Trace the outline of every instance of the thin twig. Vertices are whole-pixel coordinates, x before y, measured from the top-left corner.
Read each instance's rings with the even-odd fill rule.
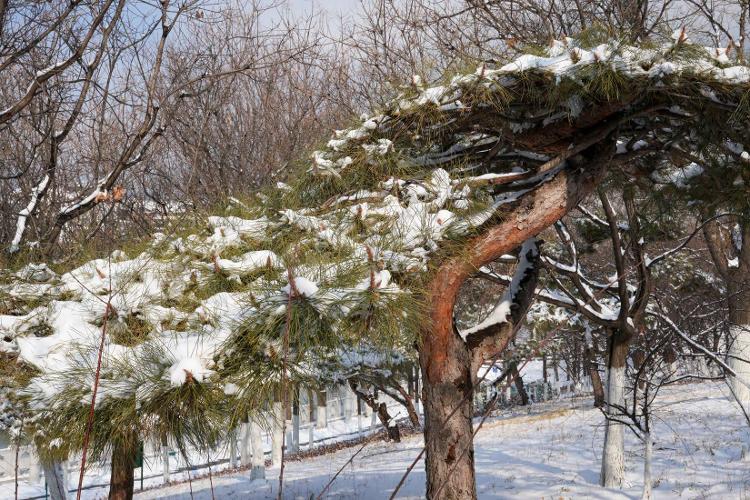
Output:
[[[283,335],[283,349],[282,366],[281,389],[285,414],[282,419],[282,443],[279,482],[278,500],[282,500],[283,490],[283,482],[285,450],[286,428],[286,415],[289,411],[289,398],[286,392],[286,380],[287,360],[289,348],[289,331],[291,322],[292,306],[292,300],[298,293],[291,269],[288,269],[288,278],[290,288],[287,301],[286,322]]]
[[[210,451],[207,455],[208,460],[207,464],[208,468],[208,474],[211,492],[211,496],[212,500],[215,500],[214,489],[212,474],[211,466]]]
[[[92,397],[87,422],[87,426],[83,442],[82,455],[76,499],[80,500],[82,490],[88,447],[93,424],[97,394],[99,383],[102,360],[102,356],[107,332],[108,319],[112,309],[111,303],[112,295],[111,268],[109,273],[109,298],[105,306],[105,310],[103,318],[102,331],[97,359],[97,364],[92,392]]]
[[[19,472],[19,458],[21,439],[21,433],[23,425],[23,420],[19,429],[18,434],[16,441],[15,458],[14,482],[15,486],[15,500],[18,500],[19,484],[18,478]]]
[[[325,486],[318,496],[317,495],[316,500],[321,500],[323,496],[339,475],[349,463],[351,463],[356,456],[362,451],[369,442],[365,442],[341,467]]]

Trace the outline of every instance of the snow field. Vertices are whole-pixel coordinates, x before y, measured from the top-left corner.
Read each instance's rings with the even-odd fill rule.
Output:
[[[475,455],[479,498],[513,499],[568,498],[617,499],[639,498],[642,486],[643,447],[630,432],[626,432],[626,486],[620,491],[597,486],[605,420],[599,410],[592,408],[589,400],[572,399],[549,404],[531,406],[527,415],[505,413],[487,421],[475,439]],[[656,409],[653,473],[655,498],[684,498],[737,499],[750,497],[750,478],[747,473],[750,462],[741,460],[743,444],[750,442],[750,433],[737,407],[730,401],[728,391],[723,384],[711,382],[670,387],[665,389]],[[380,442],[369,444],[341,473],[328,492],[326,498],[363,500],[388,498],[405,470],[421,449],[422,439],[419,435],[408,437],[398,444]],[[305,499],[317,496],[325,485],[360,447],[356,446],[327,455],[300,461],[288,462],[285,467],[284,498]],[[278,491],[278,469],[269,469],[266,480],[249,481],[249,471],[213,477],[215,499],[274,499]],[[398,498],[424,498],[424,463],[420,461],[399,493]],[[188,499],[190,495],[187,483],[140,493],[139,499]],[[211,499],[210,481],[206,478],[192,481],[194,499]]]

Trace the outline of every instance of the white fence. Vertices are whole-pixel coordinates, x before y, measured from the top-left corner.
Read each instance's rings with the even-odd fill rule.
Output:
[[[302,389],[299,396],[299,414],[287,422],[286,446],[289,452],[302,451],[323,445],[356,438],[378,431],[382,425],[370,408],[362,402],[358,405],[357,397],[346,384],[328,388],[325,409],[325,423],[321,422],[321,409],[318,404],[316,393],[312,392],[313,401],[311,406],[308,391]],[[144,443],[144,466],[136,470],[136,491],[141,485],[141,476],[144,487],[152,487],[166,482],[187,480],[189,476],[208,474],[210,465],[212,472],[242,465],[237,435],[228,434],[222,445],[207,454],[189,450],[187,460],[171,446],[163,447],[158,443]],[[20,497],[26,499],[45,498],[45,486],[43,474],[32,446],[23,446],[18,451],[18,477],[24,492],[33,492]],[[15,481],[16,449],[12,447],[0,448],[0,485]],[[85,488],[91,488],[108,485],[109,463],[96,464],[86,473]],[[76,487],[81,458],[75,457],[64,464],[67,474],[66,481],[71,492]],[[378,401],[386,402],[392,418],[399,419],[407,417],[406,410],[398,403],[382,395]],[[266,459],[271,457],[272,431],[266,429],[262,434]]]

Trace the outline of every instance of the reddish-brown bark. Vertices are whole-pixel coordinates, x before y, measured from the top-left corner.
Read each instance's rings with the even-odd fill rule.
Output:
[[[460,255],[448,259],[436,270],[428,289],[429,319],[422,334],[422,343],[420,349],[420,363],[424,379],[423,390],[425,410],[425,434],[427,482],[427,497],[446,499],[476,499],[471,419],[473,411],[472,391],[477,368],[484,360],[503,352],[518,326],[506,322],[507,327],[486,334],[472,342],[464,342],[454,329],[453,310],[461,286],[476,270],[518,247],[527,239],[536,235],[559,219],[578,204],[594,187],[603,173],[606,160],[611,154],[611,143],[605,140],[605,145],[593,148],[589,155],[563,158],[569,165],[525,198],[522,203],[509,212],[501,222],[470,241]]]

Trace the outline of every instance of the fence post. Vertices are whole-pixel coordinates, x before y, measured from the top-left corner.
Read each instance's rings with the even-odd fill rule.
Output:
[[[261,434],[261,429],[257,422],[252,421],[248,424],[251,437],[252,454],[251,469],[251,480],[260,479],[265,479],[265,458],[263,442]]]
[[[362,438],[362,401],[358,395],[357,397],[357,435],[361,440]]]
[[[166,437],[163,437],[161,443],[161,450],[163,466],[163,479],[164,483],[169,483],[170,479],[169,453],[168,443]]]
[[[69,472],[70,464],[68,460],[64,460],[62,463],[63,484],[67,490],[67,488],[69,484]],[[78,464],[80,467],[80,460],[79,458],[79,464]]]
[[[285,440],[286,446],[285,451],[286,449],[285,453],[288,457],[288,454],[296,452],[294,441],[294,435],[293,437],[294,432],[292,428],[291,422],[287,422]]]
[[[67,492],[67,473],[65,463],[58,461],[44,461],[42,465],[49,496],[54,500],[61,500],[66,498]]]
[[[28,452],[29,464],[29,469],[28,482],[32,484],[38,483],[40,478],[40,471],[39,462],[34,455],[31,446],[27,447]]]
[[[281,463],[282,448],[284,443],[284,438],[282,424],[286,416],[284,410],[282,401],[275,401],[273,404],[272,427],[272,461],[273,467],[279,467]]]
[[[351,398],[351,392],[348,387],[344,386],[344,391],[339,391],[342,395],[341,399],[342,411],[345,422],[349,423],[351,416],[351,406],[350,402]]]
[[[316,426],[319,428],[323,428],[327,427],[327,394],[325,390],[317,392],[317,413]]]
[[[237,430],[233,429],[229,432],[228,437],[230,441],[229,446],[229,467],[233,469],[237,467]]]
[[[247,466],[250,462],[250,458],[251,456],[249,438],[250,440],[250,434],[249,423],[246,421],[240,424],[240,457],[242,466]],[[244,418],[247,420],[247,417]]]
[[[300,437],[300,428],[299,397],[299,393],[295,390],[293,406],[292,423],[292,442],[291,451],[295,452],[299,451]]]

